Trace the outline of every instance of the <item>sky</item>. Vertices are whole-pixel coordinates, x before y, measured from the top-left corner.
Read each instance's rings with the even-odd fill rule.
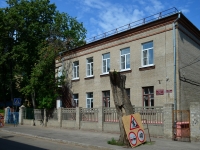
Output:
[[[78,21],[83,23],[84,26],[87,30],[87,39],[88,39],[103,33],[125,25],[149,16],[163,11],[173,7],[176,7],[180,11],[200,30],[200,0],[50,0],[50,3],[55,3],[58,11],[68,13],[71,17],[76,17]],[[0,7],[5,6],[5,0],[0,0]]]

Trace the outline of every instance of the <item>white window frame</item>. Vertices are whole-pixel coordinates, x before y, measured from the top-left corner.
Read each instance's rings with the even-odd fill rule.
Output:
[[[152,43],[153,46],[153,41],[148,41],[150,42],[142,43],[142,47],[141,56],[142,56],[141,61],[142,67],[154,66],[152,65],[154,65],[154,46],[150,47],[144,49],[143,46],[145,44]],[[149,55],[150,51],[151,49],[153,51],[152,55],[153,53],[152,60],[153,62],[152,63],[148,62],[150,61],[150,55],[149,57],[150,53]],[[148,64],[144,64],[144,58],[145,60],[144,55],[144,51],[147,51],[146,56],[147,54],[146,59],[146,63]]]
[[[102,54],[102,73],[104,74],[108,74],[110,70],[110,53],[104,53],[106,54]],[[107,54],[109,54],[109,58],[105,58],[103,57]],[[105,73],[104,70],[104,61],[105,63]]]
[[[86,69],[86,76],[89,77],[93,76],[93,57],[89,57],[91,58],[87,58]],[[92,62],[89,62],[90,59],[92,59]],[[89,69],[89,74],[88,72]]]
[[[78,96],[80,95],[77,94],[73,94],[73,100],[75,102],[75,106],[78,107],[79,103],[79,97]],[[77,95],[77,98],[75,98],[74,99],[75,95]],[[77,104],[78,104],[78,105],[77,106]]]
[[[79,61],[75,61],[74,63],[73,61],[73,79],[79,79]],[[78,63],[78,65],[75,65],[75,63]]]
[[[86,94],[86,108],[93,108],[93,92],[89,92],[87,93]],[[90,96],[91,93],[92,95],[92,97],[88,97]],[[88,102],[89,102],[89,103],[88,104]]]
[[[130,47],[126,47],[128,48],[121,49],[120,52],[120,69],[121,71],[130,70]],[[128,49],[129,51],[129,53],[123,54],[122,55],[122,51],[124,51]],[[124,68],[122,68],[122,57],[124,57]],[[129,58],[129,67],[127,67],[128,60]]]

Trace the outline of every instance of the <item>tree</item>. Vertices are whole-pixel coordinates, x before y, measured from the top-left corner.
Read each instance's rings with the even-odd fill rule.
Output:
[[[133,107],[129,98],[126,92],[125,88],[126,76],[121,74],[119,73],[121,72],[114,71],[113,72],[109,72],[111,88],[112,88],[112,92],[115,106],[118,116],[119,121],[120,135],[118,142],[123,144],[128,145],[130,146],[124,127],[122,120],[122,117],[125,115],[129,115],[134,114],[134,112]]]
[[[18,95],[31,99],[34,107],[45,107],[49,108],[54,106],[55,102],[55,99],[58,95],[57,87],[55,77],[55,59],[60,51],[66,51],[77,46],[83,45],[86,31],[82,24],[75,19],[66,14],[56,11],[56,8],[55,4],[50,4],[50,0],[7,0],[8,7],[0,9],[3,17],[0,18],[0,23],[2,22],[0,29],[4,35],[0,40],[0,48],[2,55],[0,56],[4,61],[0,61],[0,69],[6,67],[10,76],[10,81],[9,83],[2,81],[6,86],[10,85],[10,89],[15,89],[18,93]],[[9,92],[10,96],[15,93]],[[1,73],[2,78],[5,77]],[[15,83],[15,85],[11,84]]]

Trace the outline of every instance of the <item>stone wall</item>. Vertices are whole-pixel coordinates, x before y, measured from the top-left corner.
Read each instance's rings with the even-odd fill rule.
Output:
[[[191,141],[200,141],[200,102],[190,102],[190,131]]]

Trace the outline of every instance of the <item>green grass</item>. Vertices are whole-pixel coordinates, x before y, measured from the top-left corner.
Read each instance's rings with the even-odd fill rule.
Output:
[[[107,141],[107,143],[111,145],[124,146],[124,144],[119,142],[113,138],[112,137],[111,141]]]
[[[111,140],[112,141],[107,141],[107,143],[111,145],[124,146],[124,144],[123,143],[119,143],[117,139],[116,141],[113,137]],[[150,141],[152,142],[148,141],[145,142],[140,145],[137,146],[146,145],[151,145],[155,144],[155,141]]]
[[[4,110],[2,109],[0,109],[0,113],[4,113]]]

